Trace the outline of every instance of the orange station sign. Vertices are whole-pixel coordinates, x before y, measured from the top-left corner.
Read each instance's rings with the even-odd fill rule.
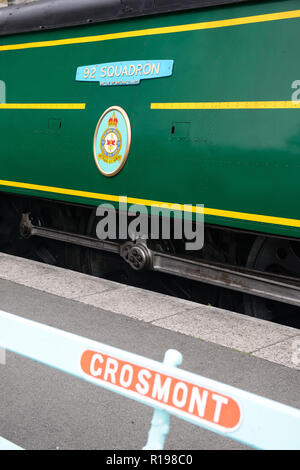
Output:
[[[239,403],[231,397],[189,381],[183,380],[171,374],[163,373],[153,369],[129,362],[113,356],[90,350],[85,350],[81,357],[80,365],[83,372],[94,379],[110,385],[117,390],[122,391],[141,399],[146,398],[154,405],[163,404],[165,409],[171,413],[175,411],[185,417],[200,422],[223,432],[229,432],[234,430],[239,426],[241,419],[241,409]]]

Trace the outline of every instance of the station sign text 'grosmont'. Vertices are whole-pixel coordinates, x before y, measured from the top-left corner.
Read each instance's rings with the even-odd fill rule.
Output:
[[[200,423],[205,424],[210,428],[224,432],[231,432],[239,427],[242,415],[240,405],[234,397],[219,392],[199,383],[194,383],[167,372],[158,371],[148,367],[105,354],[99,351],[85,350],[82,355],[80,363],[81,369],[89,378],[93,377],[95,381],[100,381],[102,385],[107,384],[109,388],[119,392],[123,391],[128,395],[154,406],[161,405],[169,412],[181,415],[196,424]]]

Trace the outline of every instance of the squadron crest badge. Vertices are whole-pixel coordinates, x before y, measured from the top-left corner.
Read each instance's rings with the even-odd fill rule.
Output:
[[[94,137],[94,156],[96,164],[100,172],[106,176],[112,176],[117,174],[123,167],[127,159],[130,148],[131,140],[131,128],[129,119],[127,113],[121,108],[117,106],[113,106],[106,110],[101,117],[97,125]]]

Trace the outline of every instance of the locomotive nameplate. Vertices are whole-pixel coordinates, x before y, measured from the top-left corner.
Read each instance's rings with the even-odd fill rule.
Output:
[[[172,76],[174,60],[150,60],[146,61],[129,61],[99,64],[77,67],[76,80],[79,81],[94,81],[99,82],[100,86],[134,85],[139,84],[141,80],[159,78]]]
[[[98,168],[101,173],[106,176],[112,176],[118,173],[123,167],[127,159],[131,143],[131,125],[127,113],[121,108],[117,106],[114,106],[109,108],[104,112],[99,120],[95,131],[93,148],[95,161]]]

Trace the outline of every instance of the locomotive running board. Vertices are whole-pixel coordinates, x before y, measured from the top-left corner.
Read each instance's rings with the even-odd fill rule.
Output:
[[[35,236],[51,239],[108,252],[118,254],[135,270],[151,270],[169,274],[249,294],[293,305],[300,307],[300,281],[275,274],[266,274],[262,272],[234,266],[225,266],[220,264],[183,257],[178,257],[168,254],[151,250],[144,242],[127,242],[122,245],[116,242],[104,240],[98,240],[94,238],[70,233],[33,225],[28,214],[23,214],[20,226],[21,237],[27,238]]]

